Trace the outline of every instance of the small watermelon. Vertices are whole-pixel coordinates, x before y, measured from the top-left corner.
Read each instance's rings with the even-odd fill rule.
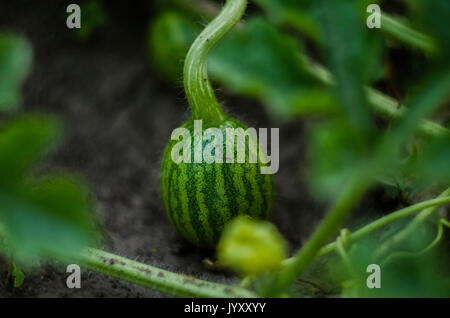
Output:
[[[173,226],[188,240],[196,245],[206,247],[214,247],[218,241],[225,224],[238,215],[247,215],[256,219],[266,219],[270,216],[274,199],[274,179],[272,174],[261,174],[260,169],[263,165],[258,157],[257,163],[249,163],[249,151],[246,151],[246,159],[244,163],[226,163],[224,158],[224,163],[195,163],[193,159],[190,163],[175,163],[171,158],[172,149],[178,141],[171,140],[166,148],[161,168],[160,181],[162,197],[166,212]],[[227,128],[236,128],[248,129],[245,125],[233,118],[227,118],[221,122],[203,126],[203,130],[213,127],[220,129],[225,137]],[[189,129],[192,146],[194,145],[194,121],[190,120],[181,127]],[[226,139],[224,137],[223,154],[226,153]],[[237,158],[237,139],[235,139],[235,158]],[[202,151],[206,146],[208,141],[202,141]],[[191,146],[191,158],[194,158],[194,147]],[[246,149],[249,149],[249,139],[246,137]]]

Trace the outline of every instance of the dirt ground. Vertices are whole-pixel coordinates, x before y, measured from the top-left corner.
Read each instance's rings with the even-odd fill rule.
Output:
[[[148,24],[154,12],[152,1],[114,1],[107,5],[110,18],[107,26],[97,32],[86,42],[76,41],[72,31],[65,27],[65,1],[47,1],[44,6],[36,1],[2,0],[0,4],[0,29],[15,31],[26,35],[34,47],[34,63],[32,72],[24,88],[24,106],[27,111],[55,114],[65,123],[65,143],[51,159],[48,168],[82,175],[91,186],[96,203],[99,220],[105,229],[106,241],[105,249],[126,257],[166,269],[224,283],[236,282],[237,278],[229,274],[212,272],[203,265],[204,258],[215,258],[211,251],[197,249],[184,242],[170,225],[161,204],[158,188],[158,174],[161,155],[172,131],[190,116],[181,85],[174,89],[160,81],[149,63],[146,39]],[[222,92],[227,111],[237,116],[252,127],[280,127],[280,169],[276,177],[276,201],[272,220],[289,241],[293,252],[304,243],[322,217],[326,207],[314,201],[307,191],[302,174],[305,155],[304,133],[307,122],[301,120],[287,123],[272,122],[266,115],[261,105],[255,102],[231,97]],[[11,291],[0,286],[0,297],[164,297],[165,295],[87,271],[83,272],[82,289],[67,289],[65,269],[45,266],[36,272],[28,273],[23,286]],[[357,214],[374,217],[383,212],[391,211],[397,205],[378,190],[374,190],[361,205]],[[0,285],[6,276],[6,264],[0,261]]]

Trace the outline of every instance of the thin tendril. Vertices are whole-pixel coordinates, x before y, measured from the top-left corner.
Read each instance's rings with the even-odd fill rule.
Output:
[[[426,247],[422,250],[418,252],[411,252],[401,251],[394,253],[390,255],[385,259],[381,265],[382,266],[386,265],[388,263],[392,262],[392,261],[404,258],[412,258],[419,257],[427,253],[437,245],[441,240],[443,236],[443,230],[444,226],[450,228],[450,222],[444,219],[440,219],[438,223],[438,230],[435,239]]]

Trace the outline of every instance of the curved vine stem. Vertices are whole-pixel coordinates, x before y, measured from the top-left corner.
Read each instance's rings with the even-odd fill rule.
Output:
[[[227,0],[226,4],[218,16],[204,29],[191,46],[186,58],[184,68],[184,86],[194,119],[198,119],[208,121],[222,121],[225,117],[220,107],[211,84],[208,77],[207,66],[207,58],[210,51],[240,20],[246,9],[247,0]]]
[[[434,212],[440,206],[450,203],[450,188],[441,193],[436,199],[424,201],[396,211],[374,221],[351,233],[347,237],[347,244],[350,244],[389,224],[401,219],[422,211],[427,214]],[[320,249],[315,258],[317,258],[337,251],[337,242],[336,241],[326,245]],[[291,264],[293,262],[293,258],[289,258],[284,261],[285,265]]]
[[[56,254],[48,251],[47,254],[64,262],[76,263],[85,268],[95,272],[99,273],[163,293],[179,297],[196,297],[241,298],[253,298],[258,296],[256,294],[244,288],[235,286],[220,284],[198,279],[194,277],[175,273],[138,262],[110,253],[100,250],[92,248],[87,248],[79,253],[77,256]]]

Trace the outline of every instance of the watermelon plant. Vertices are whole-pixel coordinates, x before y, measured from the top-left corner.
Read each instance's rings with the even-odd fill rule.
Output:
[[[271,212],[274,194],[273,174],[261,174],[260,168],[261,162],[250,163],[248,159],[243,163],[207,163],[204,159],[200,162],[176,163],[172,160],[172,151],[177,142],[172,140],[166,149],[161,168],[161,188],[163,201],[171,222],[183,236],[196,245],[212,247],[216,244],[225,225],[233,218],[241,214],[245,214],[260,219],[267,219]],[[190,145],[197,143],[198,133],[194,131],[194,121],[202,121],[202,133],[211,127],[219,129],[223,136],[222,153],[225,153],[228,140],[232,142],[236,159],[239,146],[233,134],[230,138],[227,129],[248,129],[243,123],[224,114],[219,105],[208,78],[207,65],[208,53],[240,19],[245,10],[246,5],[245,1],[229,1],[220,13],[196,39],[187,55],[184,70],[184,78],[185,88],[192,112],[192,119],[181,126],[189,131]],[[190,157],[194,160],[197,155],[202,155],[209,142],[201,140],[202,147],[191,147]],[[247,158],[251,150],[250,138],[246,138]]]
[[[50,116],[13,113],[20,103],[20,85],[28,72],[32,52],[26,40],[12,36],[0,36],[0,179],[0,250],[8,260],[10,285],[19,286],[25,281],[21,268],[28,268],[42,258],[60,262],[80,264],[83,268],[175,296],[194,297],[270,297],[305,296],[295,285],[300,282],[316,287],[329,283],[338,287],[324,294],[357,297],[450,296],[448,276],[448,254],[443,243],[449,222],[443,206],[450,203],[450,134],[439,108],[448,104],[450,88],[448,21],[448,5],[439,0],[410,1],[411,18],[422,31],[417,31],[391,14],[383,15],[383,30],[367,30],[364,22],[366,1],[328,1],[254,0],[264,10],[242,22],[247,0],[227,0],[222,10],[202,0],[163,1],[173,11],[160,16],[151,28],[149,41],[153,61],[166,80],[176,83],[179,76],[183,76],[185,90],[192,115],[181,127],[188,131],[190,144],[198,144],[194,121],[203,121],[201,134],[213,126],[226,135],[226,128],[247,129],[246,125],[226,113],[219,104],[209,78],[232,94],[258,99],[270,115],[280,120],[291,120],[300,116],[315,115],[308,123],[307,158],[303,171],[313,196],[330,208],[317,227],[297,251],[290,258],[287,243],[274,225],[268,222],[274,203],[274,176],[259,173],[263,163],[217,163],[195,162],[195,147],[185,155],[192,163],[174,162],[172,156],[177,140],[169,141],[162,160],[159,180],[163,204],[172,225],[186,239],[195,245],[217,249],[218,265],[239,273],[240,285],[222,284],[168,271],[98,249],[98,232],[87,187],[79,178],[36,172],[36,164],[56,148],[61,134],[61,122]],[[418,85],[397,100],[379,87],[391,85],[382,59],[388,47],[404,46],[428,57],[427,76],[418,76]],[[346,221],[369,190],[380,184],[409,194],[404,197],[406,206],[369,222],[365,219],[348,229]],[[382,289],[367,289],[367,264],[379,264],[387,281]],[[213,19],[201,33],[197,23],[200,16]],[[198,148],[202,152],[209,145],[201,140]],[[180,58],[185,55],[184,70],[179,69]],[[415,194],[424,192],[428,195],[421,199]],[[436,19],[430,19],[430,12],[437,13]],[[188,7],[189,16],[180,12]]]

